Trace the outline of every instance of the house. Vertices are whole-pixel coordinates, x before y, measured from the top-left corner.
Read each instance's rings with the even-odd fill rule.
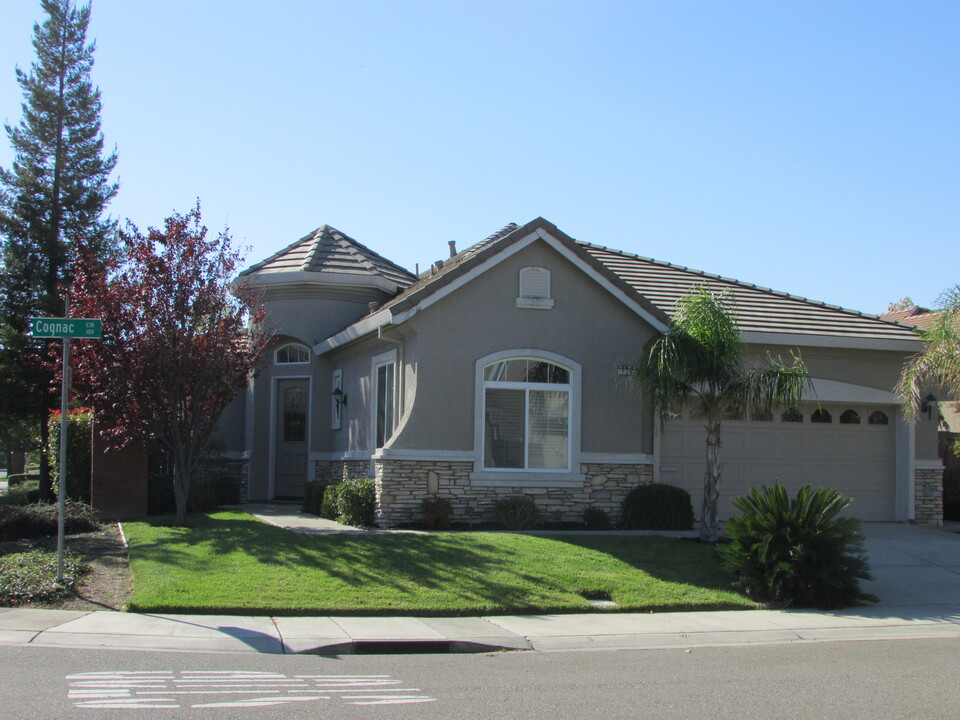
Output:
[[[243,476],[243,495],[251,501],[301,497],[305,482],[314,479],[372,477],[376,480],[378,521],[383,527],[418,521],[424,497],[449,498],[458,521],[490,520],[495,498],[521,493],[532,496],[543,515],[557,521],[579,521],[585,509],[597,506],[618,517],[623,495],[640,482],[661,481],[689,489],[698,508],[704,469],[704,430],[687,410],[659,429],[633,384],[630,368],[650,339],[668,327],[674,303],[694,285],[729,290],[736,302],[738,322],[753,358],[799,352],[809,367],[813,384],[802,406],[751,417],[732,417],[724,423],[721,518],[732,514],[731,499],[755,485],[779,482],[794,490],[802,484],[830,485],[855,499],[850,511],[864,520],[909,520],[940,524],[942,463],[937,459],[936,421],[903,422],[893,391],[904,359],[922,348],[912,326],[570,238],[540,217],[522,226],[511,224],[459,253],[451,242],[449,256],[416,276],[330,226],[322,227],[243,272],[237,280],[255,287],[278,335],[264,369],[222,418],[221,432],[227,456]]]

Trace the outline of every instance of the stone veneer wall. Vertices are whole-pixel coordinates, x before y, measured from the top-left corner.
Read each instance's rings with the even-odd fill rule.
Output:
[[[349,461],[315,461],[314,480],[323,481],[335,480],[339,481],[368,478],[370,477],[370,460],[353,460]]]
[[[943,525],[943,469],[929,468],[917,468],[915,472],[915,520],[918,524],[935,526],[939,527]]]
[[[621,502],[630,489],[639,484],[652,482],[652,465],[622,464],[581,464],[581,472],[586,476],[583,487],[552,487],[535,485],[484,487],[472,485],[469,476],[473,469],[473,461],[376,460],[377,521],[381,528],[422,521],[421,502],[427,497],[441,497],[449,500],[453,508],[453,522],[480,523],[494,521],[494,503],[498,498],[522,494],[533,498],[543,518],[548,522],[581,522],[586,509],[592,507],[604,509],[615,523],[621,518]]]

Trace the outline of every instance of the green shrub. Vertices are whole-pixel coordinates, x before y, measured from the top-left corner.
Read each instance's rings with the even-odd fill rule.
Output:
[[[342,483],[336,482],[328,485],[324,488],[320,512],[320,516],[325,519],[336,520],[339,514],[339,496]]]
[[[16,474],[7,476],[8,489],[21,486],[26,483],[31,479],[35,481],[37,480],[36,476],[31,475],[24,473],[20,474]]]
[[[623,501],[622,505],[625,527],[629,529],[650,530],[688,530],[692,528],[694,516],[689,492],[679,487],[658,483],[649,483],[640,485],[631,489]]]
[[[842,608],[875,597],[860,592],[859,579],[870,579],[868,564],[863,554],[863,538],[859,531],[859,521],[854,518],[838,516],[852,501],[831,488],[802,487],[793,501],[789,499],[786,489],[779,485],[751,490],[749,496],[734,498],[733,503],[740,514],[726,522],[725,529],[732,542],[718,549],[725,566],[734,576],[737,585],[753,598],[782,607]]]
[[[38,479],[34,476],[26,476],[28,479],[14,486],[8,487],[6,494],[0,496],[0,506],[17,506],[35,503],[39,501],[39,486]]]
[[[64,558],[64,581],[61,585],[55,582],[57,567],[57,553],[34,550],[0,557],[0,606],[13,607],[27,603],[47,601],[65,597],[73,593],[80,578],[89,568],[79,559],[68,556]]]
[[[362,527],[372,527],[375,522],[375,485],[373,480],[369,479],[346,480],[338,485],[339,490],[337,504],[339,512],[336,521],[348,525]]]
[[[323,505],[326,488],[333,484],[330,480],[306,482],[302,507],[303,512],[319,516],[323,516]]]
[[[58,505],[54,503],[36,503],[27,505],[0,507],[0,539],[20,539],[56,535],[58,531]],[[67,533],[93,532],[101,527],[96,511],[88,505],[74,501],[66,500],[65,529]]]
[[[67,423],[67,499],[90,503],[91,445],[92,411],[88,408],[78,408],[68,412]],[[48,457],[50,464],[51,479],[55,494],[59,489],[60,434],[60,411],[53,411],[48,419],[49,435]]]
[[[596,530],[608,530],[612,528],[612,524],[607,512],[601,508],[595,508],[591,507],[584,510],[584,524],[587,529]]]
[[[533,528],[539,519],[539,513],[534,502],[529,496],[518,495],[499,499],[495,501],[495,515],[498,523],[511,530],[525,530]]]
[[[451,525],[453,514],[453,509],[451,503],[447,499],[439,497],[424,498],[421,504],[421,508],[423,515],[424,523],[430,527],[439,530],[448,529]]]

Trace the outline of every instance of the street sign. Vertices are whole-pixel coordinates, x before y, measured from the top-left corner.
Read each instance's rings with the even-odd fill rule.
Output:
[[[62,338],[79,338],[98,339],[102,337],[102,321],[98,319],[64,318],[30,318],[31,333],[33,337]]]

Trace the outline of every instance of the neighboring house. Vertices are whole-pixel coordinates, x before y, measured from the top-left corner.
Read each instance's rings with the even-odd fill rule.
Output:
[[[730,500],[751,486],[780,482],[793,491],[802,484],[830,485],[855,498],[851,512],[865,520],[909,520],[939,524],[942,466],[937,457],[937,423],[923,418],[915,425],[902,422],[893,391],[903,359],[922,347],[911,326],[572,239],[543,218],[520,227],[511,224],[476,245],[436,263],[418,277],[327,225],[243,272],[237,280],[258,287],[269,318],[279,334],[266,366],[224,416],[220,431],[228,456],[242,470],[245,497],[252,501],[300,497],[307,480],[368,476],[376,479],[378,521],[385,526],[419,521],[422,499],[437,496],[451,500],[457,521],[489,521],[496,497],[529,494],[547,519],[578,522],[588,507],[601,507],[617,518],[625,492],[639,483],[657,480],[687,488],[700,507],[706,436],[698,420],[685,411],[659,431],[633,384],[630,369],[649,341],[668,326],[675,301],[696,284],[729,290],[736,302],[738,323],[753,357],[800,353],[811,371],[812,389],[803,406],[755,417],[732,417],[724,423],[721,517],[731,514]]]

